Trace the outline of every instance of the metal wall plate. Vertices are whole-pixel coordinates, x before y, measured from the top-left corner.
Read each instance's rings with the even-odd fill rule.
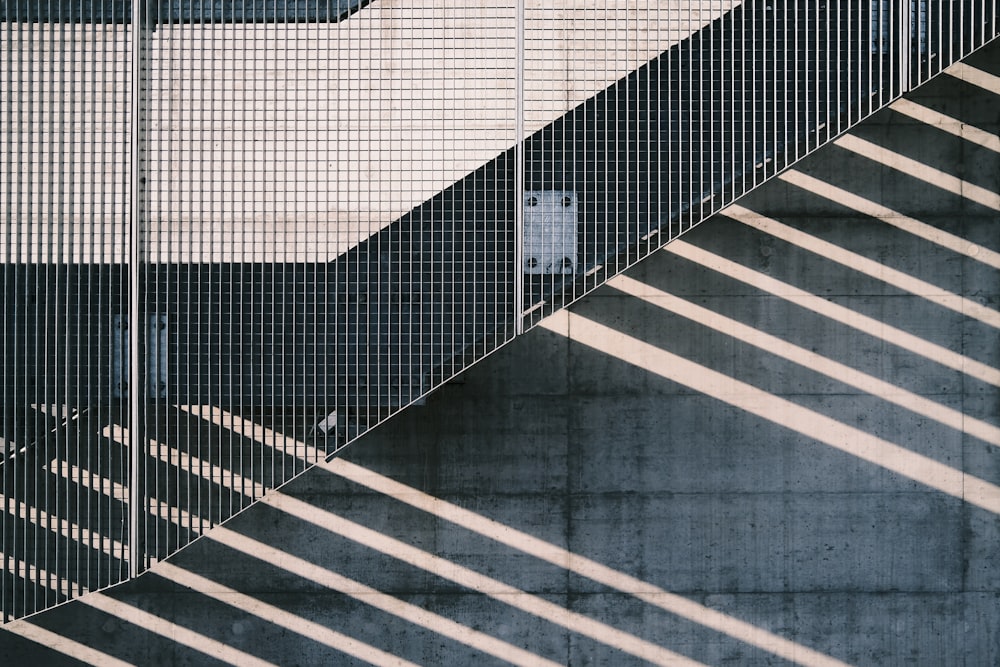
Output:
[[[525,274],[575,274],[578,263],[577,249],[578,203],[576,194],[571,191],[525,191],[524,196],[524,241],[523,270]]]

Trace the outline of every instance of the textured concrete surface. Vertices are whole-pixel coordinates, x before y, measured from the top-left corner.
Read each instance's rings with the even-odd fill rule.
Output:
[[[1000,215],[992,209],[890,164],[835,147],[816,154],[796,169],[826,185],[809,190],[780,179],[740,203],[749,214],[717,218],[511,345],[350,448],[343,459],[313,470],[135,582],[7,626],[0,642],[2,664],[110,664],[112,658],[139,664],[391,664],[394,657],[420,664],[532,664],[879,665],[1000,665],[1000,334],[990,318],[1000,304]],[[853,134],[996,193],[1000,153],[968,138],[999,133],[997,94],[955,77],[943,77],[911,99],[952,119],[927,125],[890,109]],[[1000,49],[970,59],[976,70],[1000,74]],[[850,206],[842,191],[868,198],[876,207]],[[797,232],[831,244],[817,253]],[[732,270],[716,271],[705,258],[730,262]],[[881,275],[866,274],[864,259],[884,267]],[[786,227],[756,227],[765,216]]]

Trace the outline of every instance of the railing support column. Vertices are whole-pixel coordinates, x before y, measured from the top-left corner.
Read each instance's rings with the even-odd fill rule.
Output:
[[[148,31],[147,1],[134,0],[132,4],[131,27],[131,66],[130,145],[129,149],[130,175],[128,302],[128,346],[129,370],[128,385],[129,509],[129,577],[135,577],[145,569],[143,519],[145,515],[145,492],[143,476],[145,447],[144,409],[145,393],[145,362],[143,350],[145,327],[142,305],[142,283],[145,236],[145,108],[146,104]]]
[[[514,186],[514,253],[513,270],[515,335],[524,334],[524,278],[523,263],[524,241],[524,178],[525,170],[524,159],[524,38],[525,16],[524,0],[516,0],[516,51],[515,74],[515,115]]]

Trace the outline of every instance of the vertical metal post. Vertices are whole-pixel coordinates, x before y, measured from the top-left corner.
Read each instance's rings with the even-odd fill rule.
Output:
[[[901,0],[901,6],[899,14],[900,28],[898,34],[898,57],[900,78],[898,95],[902,95],[910,89],[912,42],[911,44],[912,9],[911,0]]]
[[[524,131],[524,29],[525,13],[524,0],[516,0],[516,51],[515,74],[515,115],[514,184],[514,264],[513,268],[515,335],[524,334],[524,274],[523,267],[524,223],[524,147],[523,143]]]
[[[131,67],[132,71],[130,117],[131,123],[129,155],[130,165],[130,205],[129,220],[128,321],[129,325],[128,346],[129,369],[128,386],[129,510],[129,576],[134,577],[144,570],[142,520],[145,508],[142,468],[145,438],[143,419],[145,368],[142,347],[145,330],[141,298],[142,263],[144,259],[144,153],[147,26],[147,4],[145,0],[134,0],[132,4],[131,27]]]

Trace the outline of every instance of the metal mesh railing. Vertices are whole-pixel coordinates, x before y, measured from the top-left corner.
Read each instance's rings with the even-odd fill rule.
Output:
[[[586,293],[997,35],[997,0],[685,1],[531,5],[472,1],[407,5],[391,1],[228,2],[0,1],[0,51],[4,60],[0,114],[3,304],[2,606],[4,619],[19,617],[137,574],[437,387],[557,309]]]

